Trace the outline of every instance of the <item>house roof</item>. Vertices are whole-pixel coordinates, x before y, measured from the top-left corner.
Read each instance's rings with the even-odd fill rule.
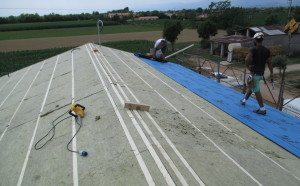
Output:
[[[252,38],[247,37],[242,35],[230,35],[232,36],[227,36],[219,38],[213,39],[210,40],[210,41],[222,43],[228,44],[233,43],[240,43],[252,41]]]
[[[252,186],[255,182],[261,185],[298,185],[300,160],[214,105],[141,60],[130,53],[92,44],[87,44],[63,53],[0,78],[0,185],[156,185],[218,185],[235,185],[239,183]],[[220,88],[219,84],[211,84],[207,86],[206,78],[202,81],[190,82],[196,74],[190,70],[186,76],[191,86],[203,84],[203,88],[193,87],[202,94],[208,95],[208,88],[217,96],[214,100],[221,104],[226,105],[223,100],[237,99],[227,106],[240,116],[248,119],[260,129],[259,121],[264,120],[273,128],[274,124],[269,113],[265,116],[259,116],[252,112],[255,102],[250,98],[246,106],[239,106],[239,101],[232,89]],[[77,125],[74,118],[69,118],[70,103],[78,103],[85,106],[85,116],[82,120],[82,126]],[[125,101],[150,105],[150,111],[130,110],[123,107]],[[50,136],[36,147],[41,147],[53,133],[53,139],[39,150],[35,150],[35,145],[52,127],[56,118],[56,129],[50,132]],[[89,156],[83,157],[76,153],[69,152],[65,147],[78,128],[82,128],[68,147],[74,150],[86,150]],[[175,76],[179,75],[178,71],[173,71],[177,64],[155,63]],[[287,126],[297,126],[282,119],[279,122]],[[291,142],[290,138],[282,135],[285,143]],[[280,157],[280,165],[276,162]],[[187,70],[180,73],[185,74]]]
[[[283,27],[279,25],[269,25],[271,26],[255,27],[249,27],[249,29],[255,32],[262,32],[266,35],[282,35],[287,34],[282,31],[283,29]]]

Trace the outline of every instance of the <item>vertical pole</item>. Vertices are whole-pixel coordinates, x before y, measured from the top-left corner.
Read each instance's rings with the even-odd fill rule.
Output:
[[[243,94],[247,93],[246,92],[246,67],[244,71],[243,84]]]
[[[250,31],[251,30],[247,29],[246,34],[247,37],[250,37]]]
[[[291,48],[291,34],[293,33],[289,32],[288,35],[288,55],[291,56],[292,55]]]
[[[283,96],[285,83],[285,77],[284,79],[285,73],[285,68],[283,71],[282,77],[280,90],[278,99],[277,108],[282,111],[283,100]]]
[[[289,6],[288,11],[288,15],[287,22],[288,24],[291,19],[291,12],[292,0],[288,0]],[[288,55],[291,56],[291,46],[290,48],[291,40],[291,32],[288,32]]]
[[[218,79],[218,83],[220,83],[220,61],[218,61],[218,77],[217,75]]]
[[[98,32],[98,40],[99,46],[101,46],[100,37],[100,32],[101,32],[103,28],[103,24],[102,20],[98,20],[97,24]],[[99,23],[101,23],[101,27],[100,29]]]
[[[292,0],[288,0],[289,5],[288,12],[288,18],[287,23],[290,21],[291,17],[291,12]]]
[[[226,44],[222,43],[221,44],[221,51],[220,55],[222,59],[224,56],[224,50],[225,46],[224,45]]]

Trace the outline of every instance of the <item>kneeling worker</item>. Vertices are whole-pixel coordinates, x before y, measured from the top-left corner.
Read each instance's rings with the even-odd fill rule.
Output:
[[[158,59],[165,60],[165,56],[167,48],[167,41],[164,39],[158,39],[155,43],[154,48],[151,53],[151,55],[152,55],[154,59]]]

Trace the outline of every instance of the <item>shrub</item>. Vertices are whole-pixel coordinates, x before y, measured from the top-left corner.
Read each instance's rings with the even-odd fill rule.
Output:
[[[272,56],[275,56],[284,54],[285,52],[284,47],[283,49],[282,45],[275,45],[273,46],[267,46],[267,47],[270,51]]]
[[[244,47],[240,47],[242,48],[235,48],[233,49],[234,59],[237,59],[239,61],[244,61],[245,58],[248,53],[249,49],[250,48]]]
[[[210,43],[209,40],[205,39],[202,39],[200,42],[200,46],[202,49],[206,49],[210,47]]]
[[[278,68],[280,72],[280,77],[281,75],[281,71],[286,69],[287,63],[287,59],[286,55],[278,55],[274,57],[272,61],[273,67],[274,67]]]
[[[234,58],[238,60],[239,61],[244,61],[244,60],[250,49],[251,48],[245,47],[241,47],[243,48],[236,48],[233,50]],[[276,45],[272,46],[268,46],[266,47],[270,50],[272,58],[273,57],[278,55],[282,55],[286,53],[285,52],[284,48],[280,45]]]

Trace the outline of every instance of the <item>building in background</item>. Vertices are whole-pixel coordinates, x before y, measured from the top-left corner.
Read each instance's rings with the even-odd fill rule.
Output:
[[[210,40],[211,47],[210,48],[210,53],[213,54],[219,55],[222,57],[228,56],[228,61],[232,61],[232,55],[234,55],[232,52],[234,48],[239,47],[252,47],[253,45],[252,39],[256,32],[263,32],[265,36],[264,43],[265,46],[274,46],[278,45],[282,46],[286,53],[289,54],[300,53],[300,31],[295,32],[290,39],[288,34],[284,32],[284,25],[270,25],[268,26],[263,26],[249,27],[236,31],[234,35],[217,38]]]

